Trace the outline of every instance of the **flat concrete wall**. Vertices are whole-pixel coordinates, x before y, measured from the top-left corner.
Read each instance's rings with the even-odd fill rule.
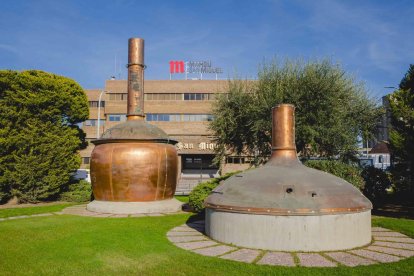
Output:
[[[282,216],[260,215],[224,212],[206,209],[206,233],[213,239],[221,242],[244,247],[270,250],[285,251],[324,251],[349,249],[366,245],[371,242],[371,211],[366,211],[357,213],[332,215],[312,216]]]

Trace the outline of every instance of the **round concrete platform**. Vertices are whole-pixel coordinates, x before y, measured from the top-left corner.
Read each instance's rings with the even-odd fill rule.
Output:
[[[103,218],[107,217],[116,218],[135,217],[139,217],[152,216],[150,217],[158,216],[162,216],[170,214],[182,214],[187,212],[180,211],[182,210],[173,213],[169,212],[170,213],[161,213],[163,212],[155,213],[139,213],[121,214],[117,214],[100,212],[96,212],[90,211],[86,208],[88,206],[85,204],[81,205],[77,205],[68,207],[64,209],[59,213],[64,214],[66,214],[82,216],[93,217],[103,217]]]
[[[242,262],[263,265],[286,266],[323,267],[334,267],[341,265],[352,267],[356,266],[395,262],[414,256],[414,239],[397,232],[387,229],[379,227],[372,227],[372,232],[373,242],[366,246],[354,249],[339,251],[313,252],[293,252],[271,251],[239,247],[226,244],[213,240],[206,236],[204,230],[205,228],[204,221],[197,221],[179,226],[172,229],[167,233],[167,238],[176,246],[193,252],[202,255]]]
[[[321,215],[302,215],[280,216],[226,212],[207,208],[206,211],[206,234],[213,239],[226,244],[231,244],[242,247],[276,251],[296,251],[315,252],[347,250],[353,248],[365,246],[371,242],[371,210],[343,214]]]
[[[101,201],[95,200],[89,203],[86,208],[89,211],[100,213],[121,214],[137,214],[160,213],[175,213],[181,210],[183,203],[174,198],[171,199],[145,202],[123,202]]]

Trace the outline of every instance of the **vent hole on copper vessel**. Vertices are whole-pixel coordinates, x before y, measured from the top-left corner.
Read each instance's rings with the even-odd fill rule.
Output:
[[[286,194],[287,193],[289,194],[293,192],[293,189],[291,188],[287,188],[286,190]]]

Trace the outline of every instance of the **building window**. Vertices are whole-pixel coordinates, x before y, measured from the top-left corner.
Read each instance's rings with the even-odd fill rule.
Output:
[[[99,101],[89,101],[89,107],[92,108],[98,108],[99,106]],[[105,107],[105,101],[101,101],[101,107]]]
[[[227,156],[226,159],[226,163],[229,164],[253,164],[254,162],[254,157],[250,156]]]
[[[83,125],[86,126],[97,126],[97,124],[98,120],[96,119],[92,119],[84,121]],[[101,119],[100,121],[100,125],[103,126],[105,124],[105,120]]]
[[[111,93],[113,94],[109,94],[109,100],[114,101],[127,101],[127,95],[129,94],[125,93]]]
[[[214,118],[214,116],[210,114],[161,114],[149,113],[147,114],[146,115],[146,121],[173,121],[178,122],[182,121],[189,122],[193,122],[212,121]]]
[[[126,115],[124,114],[112,114],[108,115],[108,120],[111,122],[117,122],[126,121]]]
[[[82,163],[85,164],[90,164],[90,157],[82,157]]]

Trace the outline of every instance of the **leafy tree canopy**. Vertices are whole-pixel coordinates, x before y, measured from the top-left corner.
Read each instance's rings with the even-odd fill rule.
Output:
[[[22,71],[0,70],[0,203],[16,195],[21,202],[33,202],[50,199],[57,195],[68,182],[71,173],[79,167],[80,161],[77,151],[86,145],[84,132],[78,128],[76,124],[88,118],[88,110],[87,99],[82,88],[74,80],[37,70]]]
[[[339,66],[328,60],[306,62],[289,60],[281,65],[275,61],[264,65],[260,70],[257,81],[243,81],[237,80],[229,82],[228,94],[219,98],[214,107],[215,119],[210,126],[216,137],[218,146],[219,159],[226,153],[243,153],[254,154],[259,162],[264,161],[261,157],[270,155],[271,149],[270,144],[271,138],[271,109],[278,104],[285,103],[295,104],[296,110],[296,141],[298,152],[304,156],[314,156],[333,157],[338,155],[345,158],[355,154],[358,136],[367,136],[373,132],[377,121],[382,112],[373,99],[369,97],[363,84],[356,81]]]
[[[398,188],[402,190],[409,190],[414,194],[414,128],[414,66],[412,63],[407,72],[401,81],[398,90],[388,96],[388,100],[390,105],[391,122],[392,128],[390,132],[390,145],[395,166],[393,172]]]

